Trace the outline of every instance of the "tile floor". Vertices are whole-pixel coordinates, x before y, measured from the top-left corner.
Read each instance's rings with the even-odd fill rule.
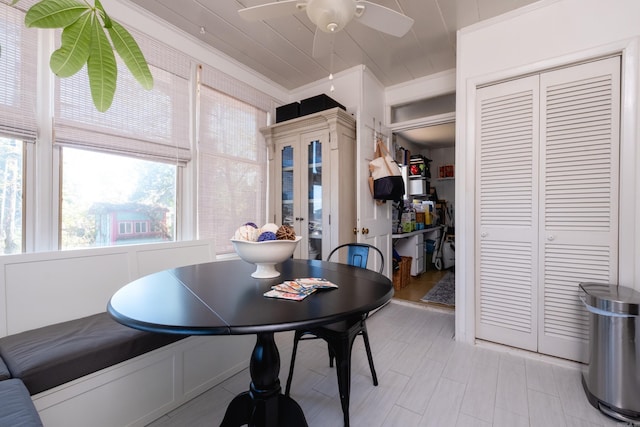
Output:
[[[454,341],[454,315],[447,311],[425,308],[418,305],[394,300],[367,320],[379,383],[378,387],[373,387],[361,338],[354,344],[350,420],[353,427],[398,426],[496,426],[587,427],[624,425],[606,417],[589,405],[582,388],[579,366],[570,362],[543,358],[537,355],[483,345],[472,346]],[[325,347],[320,340],[300,343],[291,394],[302,407],[310,427],[334,427],[342,425],[342,414],[338,396],[335,370],[329,367]],[[186,426],[217,426],[221,422],[226,406],[237,393],[248,389],[249,373],[245,370],[149,425],[153,427]],[[284,389],[291,351],[292,333],[280,333],[276,335],[281,357],[281,384]]]

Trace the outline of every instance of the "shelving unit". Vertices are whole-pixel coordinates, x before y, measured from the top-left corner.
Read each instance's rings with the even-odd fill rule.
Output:
[[[431,160],[421,155],[411,155],[407,176],[408,180],[408,189],[407,194],[412,197],[428,197],[430,192],[430,181],[431,177],[430,168],[430,164]]]

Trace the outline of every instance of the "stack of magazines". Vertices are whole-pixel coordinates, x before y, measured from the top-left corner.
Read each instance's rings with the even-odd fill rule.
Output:
[[[337,288],[337,285],[325,279],[317,278],[301,278],[285,282],[272,286],[270,290],[264,293],[264,297],[276,298],[299,301],[305,298],[314,292],[319,289],[330,289]]]

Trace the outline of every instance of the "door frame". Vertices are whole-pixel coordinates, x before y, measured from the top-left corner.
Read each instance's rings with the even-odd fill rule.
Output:
[[[640,288],[640,264],[634,261],[640,251],[640,227],[636,226],[635,219],[640,213],[640,175],[636,170],[640,162],[640,148],[635,147],[637,136],[640,132],[640,42],[635,38],[628,39],[509,69],[489,73],[464,79],[458,73],[456,85],[458,89],[456,97],[456,167],[457,173],[455,222],[457,226],[456,259],[456,308],[456,340],[473,344],[476,340],[475,321],[476,317],[475,302],[475,260],[476,232],[475,228],[476,170],[475,108],[478,88],[485,85],[580,62],[595,58],[618,54],[622,57],[620,128],[620,164],[619,227],[618,234],[619,248],[618,271],[619,283],[636,289]]]

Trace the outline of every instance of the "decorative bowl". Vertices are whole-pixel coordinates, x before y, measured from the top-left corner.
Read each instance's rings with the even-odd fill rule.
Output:
[[[296,236],[295,240],[274,240],[259,242],[247,241],[231,239],[235,250],[239,257],[247,262],[255,264],[257,269],[250,275],[255,278],[272,278],[277,277],[281,274],[275,268],[275,264],[281,263],[291,257],[298,243],[301,239],[301,236]]]

